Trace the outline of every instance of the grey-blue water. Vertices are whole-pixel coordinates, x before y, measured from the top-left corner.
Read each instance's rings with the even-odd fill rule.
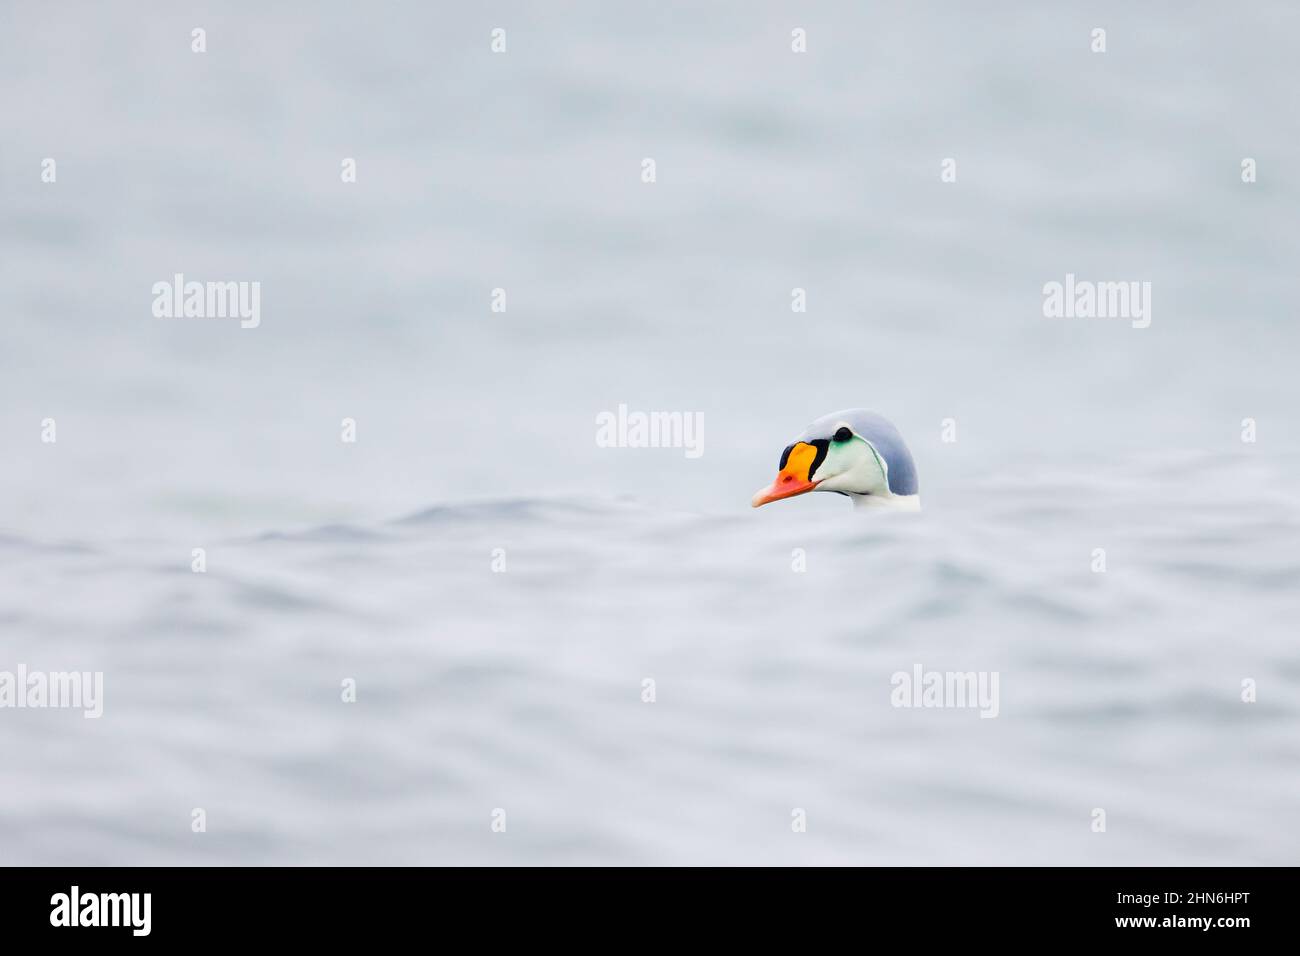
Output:
[[[1010,3],[991,11],[960,4],[346,5],[175,4],[148,12],[96,4],[5,6],[0,25],[0,668],[103,672],[103,712],[0,707],[0,863],[883,863],[1283,864],[1300,858],[1300,591],[1296,240],[1300,11],[1282,3],[1094,5],[1086,12]],[[747,507],[791,438],[823,412],[872,406],[897,423],[918,460],[922,514],[862,514],[833,494]],[[261,324],[153,317],[151,286],[174,275],[261,283]],[[1065,277],[1152,283],[1151,321],[1044,317],[1042,287]],[[618,407],[702,413],[705,451],[598,447],[595,418]],[[890,677],[915,668],[999,674],[999,712],[894,707]],[[790,52],[793,28],[807,29],[808,53]],[[507,29],[507,53],[490,52],[494,27]],[[791,289],[806,289],[808,312],[791,312]]]

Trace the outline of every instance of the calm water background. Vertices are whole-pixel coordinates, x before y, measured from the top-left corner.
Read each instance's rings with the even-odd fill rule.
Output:
[[[1284,3],[1106,5],[1070,12],[1036,4],[707,4],[313,4],[296,13],[251,3],[0,7],[0,668],[103,670],[106,713],[0,710],[0,863],[1295,863],[1300,857],[1300,718],[1297,308],[1300,9]],[[863,517],[829,494],[749,510],[789,438],[826,410],[863,404],[895,419],[918,458],[924,514]],[[151,285],[174,274],[262,282],[262,326],[151,317]],[[914,666],[1000,672],[1001,716],[891,708],[889,677]],[[1043,318],[1041,286],[1065,276],[1152,282],[1152,325]],[[595,415],[618,406],[704,413],[705,454],[595,447]],[[507,28],[509,53],[489,54],[489,30]],[[789,53],[792,27],[808,29],[809,53]],[[939,183],[939,161],[957,158],[958,183]],[[1093,26],[1108,29],[1108,53],[1088,51]],[[1243,156],[1258,159],[1259,183],[1239,181]],[[192,27],[208,29],[208,53],[190,53]],[[358,183],[340,183],[341,158],[357,158]],[[493,287],[508,289],[508,313],[488,311]],[[190,833],[190,808],[206,808],[208,833]],[[789,311],[794,286],[808,289],[808,314]],[[208,573],[189,572],[193,547],[208,549]],[[57,184],[39,182],[43,157],[58,160]],[[341,418],[357,419],[357,443],[339,442]],[[1092,808],[1107,809],[1108,833],[1089,832]],[[658,183],[639,182],[645,156],[657,159]],[[808,811],[808,833],[790,832],[793,807]],[[1238,440],[1244,417],[1258,421],[1258,442]],[[57,420],[58,444],[39,441],[45,417]],[[1258,703],[1239,701],[1245,677],[1258,681]],[[358,680],[357,703],[339,701],[345,677]],[[492,549],[506,549],[508,572],[491,573]],[[508,811],[506,834],[488,828],[495,807]]]

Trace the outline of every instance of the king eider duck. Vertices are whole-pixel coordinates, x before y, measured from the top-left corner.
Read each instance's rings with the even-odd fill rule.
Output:
[[[756,508],[767,503],[813,491],[834,492],[850,497],[856,507],[879,507],[916,511],[920,509],[917,474],[912,455],[895,426],[881,415],[865,409],[849,409],[828,414],[811,423],[782,453],[777,477],[771,485],[757,492],[750,503]]]

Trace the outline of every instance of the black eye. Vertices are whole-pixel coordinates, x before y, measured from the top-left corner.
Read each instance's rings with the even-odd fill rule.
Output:
[[[840,427],[833,436],[833,440],[836,442],[844,442],[850,440],[853,436],[852,431],[847,427]]]

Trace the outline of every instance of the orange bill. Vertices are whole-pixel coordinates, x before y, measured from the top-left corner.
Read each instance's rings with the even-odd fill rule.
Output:
[[[813,445],[801,441],[792,447],[784,465],[771,485],[757,492],[751,502],[753,508],[778,500],[812,491],[818,483],[811,480],[810,472],[818,454],[818,449]]]

